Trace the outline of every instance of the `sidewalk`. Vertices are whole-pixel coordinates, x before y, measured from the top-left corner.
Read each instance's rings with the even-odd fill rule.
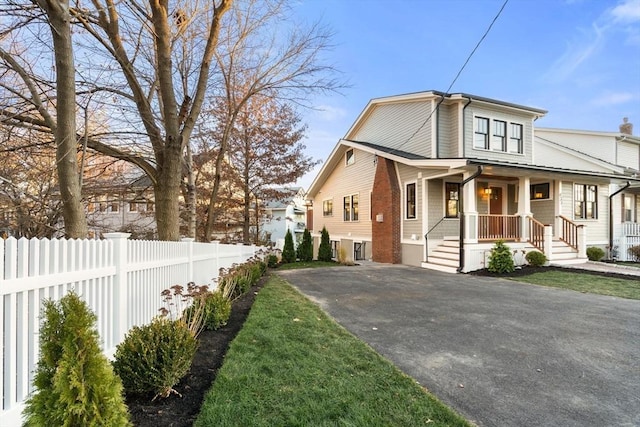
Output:
[[[585,263],[578,264],[556,265],[565,268],[569,268],[587,270],[608,273],[623,274],[632,276],[636,276],[640,277],[640,268],[628,266],[620,264],[599,262],[590,261],[586,261]],[[552,262],[551,265],[555,265]]]

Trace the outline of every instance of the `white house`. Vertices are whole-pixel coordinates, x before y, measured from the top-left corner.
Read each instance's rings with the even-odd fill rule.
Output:
[[[285,235],[287,230],[291,231],[295,247],[301,239],[306,227],[306,216],[305,193],[302,187],[291,188],[291,190],[296,192],[293,195],[282,200],[276,200],[266,201],[264,218],[261,227],[262,232],[269,236],[269,240],[279,249],[283,249]]]

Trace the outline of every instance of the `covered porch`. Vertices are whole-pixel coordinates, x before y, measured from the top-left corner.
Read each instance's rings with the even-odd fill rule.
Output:
[[[527,252],[535,250],[544,253],[548,260],[557,263],[584,262],[586,258],[587,238],[587,226],[569,218],[574,207],[572,177],[528,170],[526,174],[520,169],[491,166],[485,166],[461,174],[443,177],[444,187],[445,216],[437,223],[430,219],[425,235],[425,261],[422,267],[451,271],[468,272],[486,267],[490,251],[496,241],[502,240],[514,251],[515,264],[525,264],[524,256]]]

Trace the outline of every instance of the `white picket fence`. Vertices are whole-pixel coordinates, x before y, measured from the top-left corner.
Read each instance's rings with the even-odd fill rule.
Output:
[[[20,426],[24,402],[30,390],[39,352],[39,317],[43,299],[58,300],[70,290],[75,290],[88,304],[97,317],[97,327],[105,354],[111,356],[130,328],[150,322],[164,305],[160,293],[176,284],[185,285],[191,281],[199,285],[213,285],[221,268],[227,268],[236,263],[241,263],[254,256],[260,249],[254,246],[226,245],[216,243],[197,243],[190,239],[178,242],[143,241],[129,240],[127,233],[109,233],[105,240],[27,239],[6,239],[0,246],[0,329],[2,333],[3,355],[0,367],[0,426]]]
[[[633,261],[632,255],[628,252],[629,248],[636,246],[640,246],[640,223],[624,222],[626,223],[619,224],[616,228],[618,238],[614,240],[614,244],[617,248],[617,259],[620,261]]]

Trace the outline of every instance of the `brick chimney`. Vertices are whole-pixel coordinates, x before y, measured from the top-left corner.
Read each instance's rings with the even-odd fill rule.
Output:
[[[619,127],[620,133],[628,135],[632,135],[633,133],[633,124],[629,122],[627,117],[623,117],[623,122]]]

